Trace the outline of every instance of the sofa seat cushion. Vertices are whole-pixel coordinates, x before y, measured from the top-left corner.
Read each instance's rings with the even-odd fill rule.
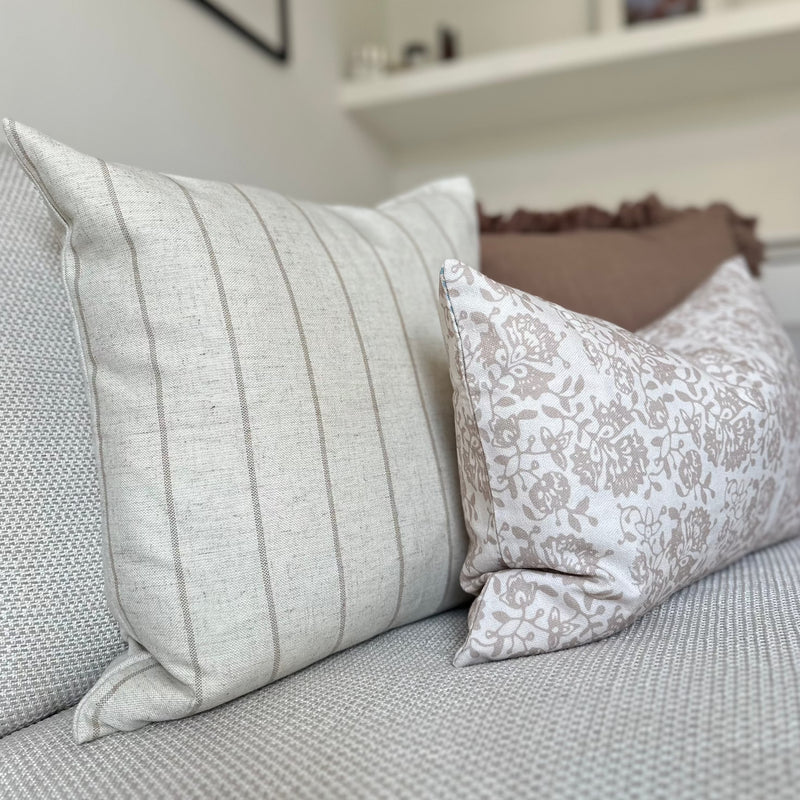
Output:
[[[61,713],[0,740],[0,796],[20,798],[331,797],[675,797],[795,797],[800,777],[800,572],[800,539],[763,550],[687,588],[616,636],[575,649],[458,669],[450,661],[466,630],[466,610],[459,609],[393,631],[316,664],[277,683],[201,715],[78,746],[70,738],[71,711]]]

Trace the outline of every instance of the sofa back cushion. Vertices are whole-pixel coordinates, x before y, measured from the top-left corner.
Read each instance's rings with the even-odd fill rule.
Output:
[[[6,145],[0,143],[0,431],[0,681],[0,737],[76,703],[122,647],[119,630],[105,603],[100,550],[101,516],[89,410],[67,296],[61,279],[58,236],[42,200]]]
[[[113,664],[77,709],[74,734],[79,741],[201,711],[270,682],[364,639],[462,602],[457,573],[466,553],[466,535],[461,515],[447,359],[437,322],[437,269],[450,254],[478,258],[473,189],[464,178],[440,181],[371,209],[325,206],[297,202],[265,190],[151,173],[87,157],[25,127],[7,124],[15,151],[68,227],[64,249],[65,278],[75,311],[94,412],[107,528],[107,578],[111,607],[129,639],[129,651]]]

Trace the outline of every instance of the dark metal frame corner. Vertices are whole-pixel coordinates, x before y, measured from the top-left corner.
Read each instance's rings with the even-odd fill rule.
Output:
[[[288,0],[277,0],[277,6],[279,18],[278,23],[280,34],[280,41],[277,45],[270,43],[257,34],[247,26],[246,22],[235,18],[219,7],[211,0],[193,0],[230,28],[272,58],[281,63],[286,64],[290,58],[289,38],[290,40]]]

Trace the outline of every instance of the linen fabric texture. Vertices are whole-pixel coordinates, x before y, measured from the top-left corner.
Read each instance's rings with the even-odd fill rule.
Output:
[[[119,630],[105,603],[101,559],[101,513],[90,420],[73,323],[60,274],[58,234],[39,195],[4,142],[0,146],[0,393],[0,631],[0,737],[76,703],[123,648]]]
[[[455,261],[447,262],[441,273],[442,324],[450,355],[463,505],[471,543],[461,576],[463,588],[478,595],[471,608],[467,640],[454,659],[459,666],[576,646],[618,631],[683,587],[755,549],[800,533],[800,367],[790,341],[740,257],[727,262],[677,309],[637,335],[502,285]]]
[[[467,613],[459,608],[386,633],[205,714],[102,739],[87,747],[75,746],[69,734],[74,711],[65,711],[0,741],[0,796],[24,800],[103,800],[114,797],[172,800],[182,798],[401,799],[486,797],[508,800],[532,797],[531,742],[536,746],[536,796],[577,800],[664,798],[773,798],[796,800],[800,773],[800,661],[800,538],[756,552],[686,588],[618,635],[576,649],[456,671],[450,661],[464,635]],[[489,709],[502,709],[502,724],[486,725],[479,736],[464,736]]]
[[[93,411],[105,520],[104,558],[109,600],[129,645],[81,702],[73,722],[78,742],[209,709],[373,635],[463,602],[457,574],[467,549],[460,507],[447,360],[437,321],[437,271],[452,252],[478,257],[473,192],[466,178],[441,181],[383,204],[374,210],[299,203],[269,191],[147,172],[84,156],[26,127],[7,121],[6,134],[22,163],[68,228],[62,253],[65,278],[81,340]]]
[[[722,262],[736,256],[740,248],[724,206],[719,205],[700,211],[688,211],[660,224],[634,230],[578,230],[555,233],[481,233],[481,270],[487,277],[581,313],[599,317],[633,331],[650,324],[677,305],[709,277]]]

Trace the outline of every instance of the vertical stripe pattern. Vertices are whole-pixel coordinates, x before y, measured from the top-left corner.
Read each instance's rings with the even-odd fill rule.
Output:
[[[338,575],[339,595],[339,624],[333,651],[340,649],[344,637],[347,615],[347,596],[343,561],[340,541],[337,515],[327,449],[327,443],[319,396],[307,338],[292,285],[273,237],[262,215],[253,201],[239,186],[233,186],[246,201],[254,214],[270,246],[270,251],[278,266],[291,307],[302,348],[317,428],[321,461],[325,483],[327,504],[330,521]]]
[[[416,391],[425,422],[425,427],[438,479],[438,487],[442,505],[445,511],[447,521],[445,534],[447,550],[448,569],[446,579],[443,583],[443,592],[439,607],[444,608],[447,596],[451,592],[457,575],[454,560],[454,552],[448,508],[448,499],[440,453],[433,430],[430,414],[423,390],[418,366],[398,297],[386,264],[375,245],[347,218],[338,214],[338,218],[352,230],[369,248],[389,289],[396,314],[412,369]]]
[[[469,227],[476,225],[476,216],[477,212],[476,203],[472,202],[469,210],[453,195],[448,194],[443,197],[456,208],[465,224]],[[476,229],[475,234],[479,233]]]
[[[438,308],[438,286],[436,276],[439,273],[433,269],[435,262],[427,259],[419,244],[406,225],[395,216],[379,208],[377,212],[399,229],[412,246],[417,256],[418,262],[431,288],[433,303],[436,308]]]
[[[393,523],[398,560],[398,589],[396,602],[389,626],[394,626],[398,619],[402,603],[405,586],[405,561],[396,500],[387,447],[371,369],[364,341],[350,295],[347,288],[339,266],[308,213],[296,202],[290,201],[305,219],[318,242],[322,247],[331,266],[335,273],[346,303],[351,324],[358,343],[371,402],[386,480],[388,496]]]
[[[432,223],[440,233],[447,246],[450,251],[449,259],[460,259],[457,251],[456,246],[451,237],[442,223],[421,197],[418,203]]]
[[[181,551],[181,545],[174,500],[170,459],[169,437],[164,405],[163,382],[154,333],[142,282],[137,251],[123,216],[120,203],[106,161],[99,162],[105,184],[121,234],[128,249],[136,293],[141,315],[141,319],[146,335],[155,390],[154,409],[157,416],[160,444],[163,485],[170,544],[185,639],[193,672],[194,710],[203,705],[203,677],[200,667]]]
[[[396,227],[410,243],[415,252],[423,274],[427,277],[435,274],[431,268],[431,261],[426,258],[418,242],[406,225],[401,222],[394,216],[381,209],[377,209],[379,213]],[[448,500],[449,496],[446,488],[444,474],[438,448],[434,448],[435,458],[440,487],[448,537],[451,543],[456,534],[451,517],[450,509]],[[433,304],[438,313],[438,288],[434,277],[433,282]],[[448,581],[448,587],[452,580],[452,576]]]
[[[251,503],[257,546],[264,589],[266,608],[273,654],[270,680],[274,680],[280,673],[281,655],[278,625],[269,566],[253,445],[252,430],[238,344],[229,306],[228,297],[216,254],[205,223],[191,194],[185,186],[172,178],[164,176],[177,186],[185,197],[200,230],[213,274],[225,326],[237,390]]]
[[[333,652],[458,603],[457,571],[467,551],[454,447],[452,399],[436,302],[436,264],[452,255],[475,261],[476,221],[464,221],[443,198],[451,195],[466,207],[475,200],[465,179],[438,182],[373,210],[298,202],[268,191],[107,165],[19,125],[17,155],[30,154],[29,172],[56,212],[74,231],[74,271],[67,285],[95,402],[98,452],[107,488],[106,584],[136,628],[125,653],[87,695],[75,713],[75,737],[80,741],[207,709],[306,667]]]

